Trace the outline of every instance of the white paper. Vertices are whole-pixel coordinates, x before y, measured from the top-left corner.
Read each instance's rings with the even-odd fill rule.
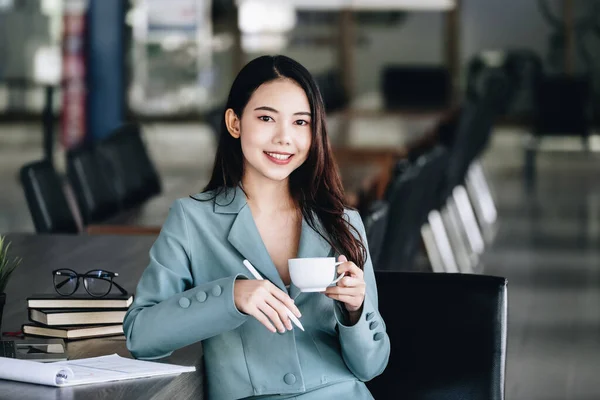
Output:
[[[189,367],[123,358],[114,353],[113,355],[84,359],[58,362],[45,364],[32,361],[0,357],[0,378],[5,379],[53,386],[62,387],[139,378],[155,376],[178,375],[182,373],[195,371],[195,367]]]
[[[61,383],[74,377],[73,371],[69,367],[55,363],[43,363],[32,361],[12,358],[0,357],[0,378],[2,379],[18,381],[39,384],[53,386],[57,386]]]

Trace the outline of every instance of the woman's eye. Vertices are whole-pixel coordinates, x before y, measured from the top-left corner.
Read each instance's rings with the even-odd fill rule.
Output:
[[[269,122],[274,120],[269,116],[260,116],[259,119],[264,122]]]
[[[298,120],[297,119],[296,124],[301,126],[305,126],[309,124],[309,122],[305,120]]]

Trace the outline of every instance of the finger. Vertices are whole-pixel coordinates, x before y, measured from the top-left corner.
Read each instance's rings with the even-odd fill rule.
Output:
[[[364,285],[364,281],[361,279],[348,276],[346,276],[339,281],[337,285],[343,287],[358,287]]]
[[[292,330],[293,328],[285,307],[283,303],[273,296],[272,296],[265,299],[266,303],[273,309],[278,313],[280,319],[284,324],[287,330]]]
[[[348,261],[347,257],[343,255],[341,255],[338,257],[338,261],[340,262],[344,262],[344,263]]]
[[[340,274],[346,272],[356,277],[363,278],[364,273],[361,269],[356,266],[353,262],[346,262],[344,263],[339,265],[337,270],[338,274]]]
[[[291,297],[280,289],[274,286],[272,290],[271,289],[271,294],[287,307],[287,308],[291,310],[294,315],[299,318],[302,316],[299,310]]]
[[[254,308],[249,314],[251,315],[255,318],[261,323],[270,331],[274,333],[277,331],[276,329],[263,312],[261,312],[258,308]]]
[[[277,329],[278,331],[282,333],[286,331],[286,329],[276,310],[275,310],[269,305],[266,302],[258,305],[258,309],[268,317],[269,319]]]
[[[360,300],[356,297],[354,296],[350,296],[342,294],[329,294],[326,296],[333,299],[344,303],[350,306],[355,307],[359,306],[359,304],[358,304]]]
[[[365,290],[359,287],[348,287],[350,288],[344,287],[334,286],[326,289],[325,294],[339,294],[351,296],[364,296]]]

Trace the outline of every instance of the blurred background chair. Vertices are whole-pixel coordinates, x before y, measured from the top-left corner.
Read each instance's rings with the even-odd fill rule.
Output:
[[[544,137],[555,136],[571,136],[580,137],[583,149],[588,149],[588,139],[590,135],[593,111],[592,94],[592,82],[588,76],[573,76],[557,75],[555,76],[544,76],[538,83],[535,94],[535,107],[533,115],[532,130],[533,137],[526,143],[525,151],[524,176],[528,186],[533,187],[535,183],[536,169],[536,157]]]
[[[63,184],[51,163],[47,160],[43,160],[24,165],[20,171],[20,178],[29,210],[37,233],[51,234],[60,233],[64,233],[75,234],[79,232],[79,227],[71,210],[63,189]]]
[[[161,193],[161,185],[160,178],[151,160],[141,137],[140,125],[130,124],[117,129],[107,138],[98,143],[96,149],[100,163],[115,191],[121,208],[129,208],[140,204],[157,194]]]
[[[314,75],[314,78],[319,88],[325,106],[326,112],[334,112],[343,109],[348,103],[348,95],[345,90],[342,80],[342,77],[340,72],[336,70],[325,71]]]
[[[423,155],[396,177],[390,186],[388,193],[389,213],[384,244],[381,248],[381,255],[376,268],[383,270],[389,270],[414,271],[417,267],[414,262],[421,243],[421,228],[434,205],[433,197],[437,192],[444,168],[447,163],[447,151],[441,147],[435,147],[430,152]]]
[[[419,110],[441,109],[448,106],[452,100],[452,89],[450,73],[446,67],[389,65],[382,68],[381,89],[386,109]]]
[[[84,225],[92,223],[100,223],[117,214],[120,210],[118,198],[105,173],[94,149],[90,147],[86,147],[72,150],[67,153],[67,176],[76,198]]]
[[[390,271],[375,271],[379,297],[379,310],[385,322],[392,346],[389,363],[382,375],[367,383],[375,399],[391,399],[404,398],[414,400],[503,400],[505,383],[507,319],[507,284],[505,278],[477,275],[417,273],[406,273]]]
[[[384,200],[379,200],[372,203],[369,208],[363,215],[363,221],[367,238],[368,248],[374,268],[378,267],[381,254],[381,251],[386,239],[386,234],[389,217],[389,203]]]

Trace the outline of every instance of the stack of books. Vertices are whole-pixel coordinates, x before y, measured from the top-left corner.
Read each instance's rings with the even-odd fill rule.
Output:
[[[23,334],[29,335],[60,338],[69,340],[108,336],[123,335],[123,320],[126,312],[133,300],[133,295],[109,295],[99,298],[81,295],[75,295],[67,297],[63,297],[56,295],[38,295],[27,298],[29,319],[31,323],[22,325]]]

